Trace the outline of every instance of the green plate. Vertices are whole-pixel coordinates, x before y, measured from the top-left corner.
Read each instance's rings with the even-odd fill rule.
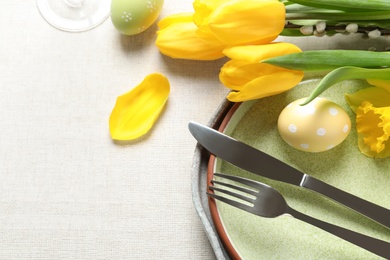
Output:
[[[357,134],[355,128],[355,116],[348,106],[344,99],[344,93],[352,93],[362,88],[370,86],[364,81],[347,81],[340,83],[323,93],[322,97],[328,98],[343,107],[350,116],[352,123],[352,129],[350,134],[344,142],[329,151],[318,153],[309,153],[296,150],[285,143],[279,135],[277,128],[277,121],[279,114],[286,105],[297,99],[308,96],[319,79],[309,79],[301,83],[292,90],[282,94],[254,101],[245,102],[238,106],[226,117],[221,129],[227,134],[275,157],[310,175],[348,192],[390,209],[390,158],[384,159],[372,159],[360,154],[357,143]],[[245,259],[381,259],[371,253],[310,225],[286,215],[272,219],[263,218],[253,215],[219,202],[215,203],[211,200],[210,211],[217,213],[213,215],[213,221],[224,246],[233,258],[238,256]],[[280,191],[292,208],[322,220],[341,226],[390,242],[390,230],[324,197],[299,187],[267,179],[250,173],[221,160],[211,158],[208,175],[211,179],[213,171],[246,177],[260,181],[270,185]]]

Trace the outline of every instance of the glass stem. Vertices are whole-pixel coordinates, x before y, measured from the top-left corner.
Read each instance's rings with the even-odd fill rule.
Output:
[[[70,6],[73,7],[77,8],[83,6],[83,5],[85,1],[86,0],[64,0],[65,3]]]

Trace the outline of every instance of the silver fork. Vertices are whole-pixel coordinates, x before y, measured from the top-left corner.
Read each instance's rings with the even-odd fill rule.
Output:
[[[251,205],[245,203],[212,193],[206,193],[211,197],[250,213],[263,217],[270,218],[277,217],[281,215],[288,214],[296,218],[308,223],[354,244],[385,258],[390,260],[390,243],[385,241],[374,238],[319,220],[299,212],[289,207],[282,195],[276,190],[269,186],[260,182],[255,181],[235,176],[218,173],[213,175],[219,177],[243,184],[255,189],[250,189],[215,180],[210,181],[213,185],[208,187],[210,190],[220,192],[241,200],[250,203]],[[243,192],[253,197],[251,197],[231,191],[233,190],[241,192]],[[228,190],[220,187],[230,188],[232,190]],[[217,183],[221,187],[214,186]]]

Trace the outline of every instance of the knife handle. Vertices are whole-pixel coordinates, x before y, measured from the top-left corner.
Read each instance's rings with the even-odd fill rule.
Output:
[[[332,199],[337,202],[342,204],[354,210],[387,227],[390,228],[390,210],[370,202],[334,187],[306,174],[300,186],[306,188],[324,195]]]

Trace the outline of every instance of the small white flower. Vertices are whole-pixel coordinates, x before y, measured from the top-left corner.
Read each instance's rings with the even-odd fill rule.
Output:
[[[381,35],[381,31],[380,31],[377,29],[374,30],[369,32],[368,34],[369,38],[374,39],[379,38]]]
[[[352,23],[350,25],[349,23],[346,27],[346,31],[350,33],[356,33],[358,30],[358,24]]]
[[[305,35],[309,35],[313,34],[314,30],[313,26],[309,25],[304,25],[306,26],[302,26],[300,29],[300,32]]]
[[[322,21],[318,22],[316,24],[316,31],[319,33],[321,33],[325,31],[326,27],[326,22]]]

